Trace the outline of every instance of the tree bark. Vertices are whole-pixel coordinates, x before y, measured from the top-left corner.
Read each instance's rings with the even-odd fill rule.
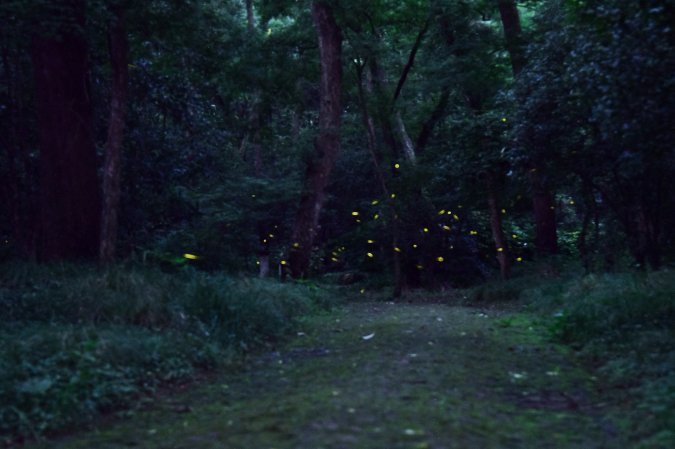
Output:
[[[547,187],[540,170],[536,166],[530,170],[530,182],[532,190],[533,211],[535,224],[535,245],[537,253],[544,256],[558,253],[557,236],[557,229],[554,196]]]
[[[99,261],[105,264],[113,262],[115,257],[118,226],[118,213],[120,196],[121,154],[123,141],[128,91],[128,47],[124,17],[124,11],[120,8],[115,8],[113,21],[110,26],[109,36],[110,56],[112,71],[112,88],[110,117],[103,170],[103,202],[101,224],[101,236],[99,250]]]
[[[533,160],[530,172],[530,182],[532,190],[533,212],[535,223],[535,247],[539,255],[550,255],[558,253],[556,218],[554,196],[546,184],[541,161]],[[515,0],[497,0],[507,48],[511,61],[513,76],[517,77],[525,66],[526,62],[522,39],[522,32],[520,18]]]
[[[250,33],[254,32],[255,26],[254,11],[253,4],[253,0],[246,0],[245,6],[246,8],[247,24],[247,28]]]
[[[342,33],[335,20],[331,6],[324,1],[313,1],[312,6],[312,17],[318,36],[321,69],[319,123],[319,133],[314,143],[315,154],[312,160],[307,163],[305,186],[295,220],[292,236],[293,246],[288,257],[293,278],[302,278],[308,274],[312,249],[318,230],[320,213],[325,200],[325,191],[340,147],[341,103],[342,63],[341,59],[342,41]]]
[[[500,273],[503,280],[509,279],[511,275],[511,262],[508,245],[506,238],[503,231],[501,216],[501,210],[499,206],[498,195],[499,190],[496,175],[490,172],[486,174],[486,184],[488,207],[490,218],[491,229],[497,255],[496,255],[500,268]]]
[[[516,76],[521,72],[526,62],[521,40],[522,33],[519,14],[515,0],[498,0],[498,5],[508,52],[510,56],[513,74]]]
[[[85,1],[73,0],[64,3],[78,27],[70,27],[59,32],[34,36],[32,43],[32,57],[34,68],[35,93],[39,132],[40,151],[39,170],[40,174],[38,258],[43,261],[66,259],[93,259],[97,258],[100,229],[101,203],[97,174],[97,164],[93,133],[92,108],[88,85],[87,45],[81,30],[85,21]]]

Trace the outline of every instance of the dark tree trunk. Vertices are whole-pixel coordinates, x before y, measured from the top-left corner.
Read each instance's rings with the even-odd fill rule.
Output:
[[[558,253],[556,218],[554,196],[546,184],[542,171],[543,164],[538,161],[532,161],[532,166],[530,179],[532,191],[533,211],[535,223],[535,244],[538,255],[551,255]],[[497,0],[504,32],[504,36],[511,61],[513,76],[517,77],[525,66],[526,61],[522,39],[522,32],[519,14],[515,0]]]
[[[532,189],[533,210],[535,225],[535,245],[537,253],[544,256],[558,253],[556,215],[554,197],[547,187],[539,169],[535,167],[530,172],[530,182]]]
[[[491,229],[497,255],[496,255],[500,268],[500,273],[503,280],[509,279],[511,275],[511,261],[507,241],[503,231],[501,215],[501,209],[499,205],[499,187],[496,174],[490,172],[486,174],[486,184],[488,208],[489,212]]]
[[[88,82],[87,46],[80,26],[64,30],[57,35],[53,33],[35,36],[32,42],[32,55],[35,77],[35,89],[40,145],[40,176],[38,258],[43,261],[65,259],[95,259],[98,254],[101,208],[100,190],[98,185],[96,152],[93,137],[92,110]],[[85,1],[74,1],[65,2],[78,25],[84,26]]]
[[[247,28],[250,33],[254,32],[255,26],[254,11],[253,4],[253,0],[246,0],[245,6],[246,8],[247,24]]]
[[[325,191],[340,147],[341,103],[342,67],[341,57],[342,37],[341,31],[336,22],[330,4],[316,0],[312,5],[312,18],[317,30],[321,67],[319,125],[319,134],[314,142],[315,154],[311,161],[308,161],[304,189],[296,217],[292,234],[293,245],[289,259],[292,277],[297,278],[305,277],[308,273],[312,249],[318,230],[320,213],[325,200]]]
[[[517,76],[522,70],[525,64],[525,59],[524,50],[522,46],[521,35],[522,33],[519,14],[515,0],[498,0],[498,4],[506,42],[507,48],[510,55],[512,68],[514,76]]]
[[[123,141],[128,84],[128,47],[124,19],[124,10],[116,9],[114,15],[109,34],[110,56],[112,68],[112,89],[110,119],[108,132],[103,171],[103,199],[99,256],[101,263],[110,263],[115,259],[118,224],[118,214],[120,195],[121,154]]]
[[[5,127],[7,131],[4,135],[0,135],[0,146],[7,150],[7,163],[4,182],[0,186],[2,201],[5,205],[12,231],[12,245],[16,254],[24,259],[35,259],[36,219],[35,200],[31,186],[36,183],[36,176],[28,154],[34,143],[31,130],[32,122],[22,101],[22,91],[26,73],[22,69],[20,52],[11,52],[8,47],[2,47],[3,82],[6,88],[7,123]]]

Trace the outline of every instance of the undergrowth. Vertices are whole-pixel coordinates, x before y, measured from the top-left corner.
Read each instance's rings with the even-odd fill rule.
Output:
[[[159,388],[192,380],[198,372],[234,363],[256,348],[270,346],[294,330],[301,317],[330,307],[334,296],[313,284],[281,284],[277,282],[207,274],[189,270],[172,274],[141,267],[115,267],[104,270],[75,265],[38,266],[30,264],[13,264],[0,267],[0,418],[0,444],[35,437],[89,423],[103,413],[127,410],[143,406]]]
[[[467,290],[467,302],[474,304],[513,302],[523,303],[538,322],[548,328],[553,339],[571,346],[598,374],[604,381],[604,386],[634,424],[630,430],[636,437],[636,447],[669,447],[675,440],[675,385],[675,273],[670,269],[654,272],[593,274],[585,276],[559,276],[546,279],[524,276],[504,282],[493,282]]]

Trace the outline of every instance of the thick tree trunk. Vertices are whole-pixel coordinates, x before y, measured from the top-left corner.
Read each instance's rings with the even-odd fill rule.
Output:
[[[533,211],[535,223],[535,244],[538,255],[551,255],[558,253],[556,218],[554,196],[547,185],[542,174],[543,166],[539,161],[533,161],[530,178],[532,191]],[[510,55],[513,75],[517,77],[525,66],[526,60],[523,46],[521,25],[516,0],[497,0],[501,18],[507,49]]]
[[[246,8],[247,24],[247,28],[250,33],[254,32],[255,26],[254,11],[253,4],[253,0],[246,0],[245,6]]]
[[[510,55],[512,68],[514,76],[517,76],[522,70],[525,64],[525,59],[524,50],[522,46],[521,37],[522,32],[521,27],[519,14],[515,0],[497,0],[504,32],[507,48]]]
[[[105,264],[114,261],[116,250],[116,243],[118,227],[118,214],[120,195],[121,158],[126,110],[128,83],[128,50],[127,39],[124,21],[124,12],[120,9],[114,11],[114,17],[110,27],[109,37],[110,55],[112,70],[112,85],[111,108],[103,171],[103,201],[99,255],[100,262]]]
[[[500,268],[500,273],[503,280],[509,279],[511,275],[511,261],[509,253],[508,244],[502,228],[501,211],[499,205],[498,194],[499,190],[496,176],[492,173],[486,173],[486,182],[487,198],[491,229],[497,255],[496,255]]]
[[[289,259],[292,277],[297,278],[307,276],[313,244],[317,235],[321,210],[325,200],[325,190],[340,147],[341,101],[342,67],[341,57],[342,41],[341,31],[334,18],[332,9],[328,3],[316,0],[312,5],[312,18],[317,30],[321,65],[319,124],[319,134],[314,142],[315,152],[314,158],[308,162],[304,189],[296,217],[292,234],[293,245]]]
[[[9,47],[2,47],[3,82],[6,88],[6,95],[7,119],[6,128],[8,132],[4,135],[0,135],[0,146],[6,149],[7,155],[6,179],[0,186],[0,192],[8,214],[12,232],[12,245],[16,254],[24,259],[35,259],[36,222],[35,217],[35,199],[27,186],[35,182],[28,154],[33,145],[30,130],[31,123],[27,109],[21,100],[21,93],[25,75],[21,70],[20,58],[17,52],[10,52]]]
[[[87,46],[81,29],[73,27],[56,35],[52,33],[33,37],[32,54],[35,77],[35,92],[39,130],[40,152],[40,177],[38,258],[43,261],[65,259],[95,259],[98,254],[101,208],[100,190],[98,183],[96,154],[92,130],[92,109],[88,86]],[[85,1],[71,1],[66,4],[72,8],[73,17],[78,25],[84,26]]]
[[[558,253],[556,215],[554,197],[546,186],[539,169],[535,167],[530,172],[530,182],[532,189],[533,210],[535,225],[535,245],[537,253],[544,256]]]

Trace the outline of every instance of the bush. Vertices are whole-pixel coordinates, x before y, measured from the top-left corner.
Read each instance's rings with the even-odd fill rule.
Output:
[[[641,439],[654,443],[654,447],[660,447],[658,442],[672,438],[672,432],[665,430],[675,428],[675,372],[675,327],[675,273],[669,269],[656,272],[592,275],[565,282],[545,282],[522,293],[523,298],[528,299],[533,310],[547,315],[552,337],[578,349],[582,357],[595,366],[609,388],[616,388],[617,397],[628,395],[630,401],[636,404],[632,413],[640,413],[640,428],[634,430]]]
[[[286,284],[256,279],[238,279],[223,275],[209,275],[188,269],[170,274],[142,267],[114,267],[104,270],[78,265],[37,266],[29,264],[12,264],[0,269],[0,307],[5,311],[0,322],[0,433],[15,438],[36,437],[45,433],[88,423],[101,413],[125,409],[141,403],[160,386],[193,379],[197,371],[214,368],[224,363],[232,362],[246,352],[277,341],[294,330],[300,317],[331,306],[333,300],[325,290],[314,285]]]

